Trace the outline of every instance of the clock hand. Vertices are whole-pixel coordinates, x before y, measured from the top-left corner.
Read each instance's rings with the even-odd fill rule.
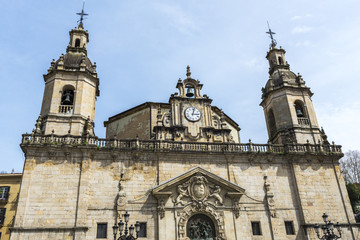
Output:
[[[193,115],[194,115],[195,108],[193,108],[192,116]]]

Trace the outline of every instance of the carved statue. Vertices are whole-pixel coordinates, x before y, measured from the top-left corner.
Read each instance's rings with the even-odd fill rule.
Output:
[[[187,197],[188,196],[187,191],[188,190],[181,185],[180,184],[177,188],[178,194],[179,194],[177,198],[176,199],[175,204],[177,205],[179,204],[184,205],[182,199],[183,197]]]
[[[93,123],[90,119],[90,117],[88,117],[85,122],[84,126],[84,130],[83,134],[87,136],[90,135],[92,136],[93,134]]]
[[[119,190],[117,198],[117,210],[119,211],[124,209],[126,204],[126,193],[123,189],[122,184],[121,186],[121,182],[119,182]]]
[[[212,193],[209,197],[214,197],[216,199],[217,203],[221,205],[223,204],[223,200],[219,193],[220,193],[220,190],[221,192],[220,186],[215,186],[215,188]]]

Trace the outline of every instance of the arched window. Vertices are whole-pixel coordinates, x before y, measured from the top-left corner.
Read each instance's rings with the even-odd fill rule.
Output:
[[[187,86],[186,84],[186,97],[193,98],[191,97],[195,97],[195,89],[193,85],[188,84]]]
[[[214,224],[212,220],[207,216],[203,214],[197,214],[193,216],[192,216],[188,221],[186,229],[187,233],[187,237],[191,240],[213,240],[217,239],[216,237],[216,233]]]
[[[295,104],[296,116],[299,117],[305,117],[305,114],[303,104],[301,101],[297,100],[296,102],[295,100]]]
[[[63,88],[61,100],[61,105],[73,105],[74,101],[74,87],[69,85]]]
[[[268,125],[270,132],[271,137],[273,137],[274,133],[275,135],[276,129],[276,124],[274,114],[272,109],[270,109],[268,113]]]
[[[279,65],[283,65],[283,60],[281,56],[280,57],[279,55],[278,60]]]
[[[298,124],[301,125],[309,125],[310,123],[307,115],[305,111],[303,110],[305,110],[303,102],[299,100],[296,100],[294,104],[295,109],[297,118],[298,118]]]
[[[76,39],[75,40],[75,47],[80,47],[80,39],[78,38]]]

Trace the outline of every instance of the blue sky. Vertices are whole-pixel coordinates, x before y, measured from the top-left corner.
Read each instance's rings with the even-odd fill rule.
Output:
[[[360,101],[359,97],[360,83],[360,2],[356,0],[335,1],[331,0],[272,0],[247,1],[229,0],[218,1],[212,0],[153,0],[149,1],[141,0],[102,1],[88,0],[84,8],[89,15],[84,24],[91,36],[87,54],[97,65],[101,94],[97,101],[95,133],[100,137],[105,137],[104,121],[109,117],[146,101],[167,102],[170,95],[176,91],[175,87],[178,77],[185,78],[186,64],[191,66],[192,76],[204,83],[203,92],[213,99],[213,104],[221,108],[241,126],[241,141],[246,143],[250,137],[254,143],[266,143],[268,138],[262,109],[259,105],[261,98],[261,90],[268,78],[268,65],[265,57],[270,41],[266,33],[268,19],[278,44],[287,51],[286,58],[295,74],[299,72],[314,93],[313,100],[319,124],[323,126],[330,140],[342,145],[344,151],[360,149]],[[81,10],[82,0],[42,1],[10,1],[0,0],[1,5],[0,63],[2,90],[0,96],[1,117],[0,122],[0,171],[22,171],[24,157],[20,148],[21,134],[32,131],[40,110],[44,86],[42,75],[46,73],[52,59],[56,59],[65,52],[69,39],[68,33],[76,24],[78,17],[75,13]]]

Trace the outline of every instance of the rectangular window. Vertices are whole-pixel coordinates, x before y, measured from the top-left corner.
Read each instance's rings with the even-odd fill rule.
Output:
[[[147,223],[145,222],[140,222],[140,230],[138,234],[138,237],[147,237]]]
[[[285,221],[285,227],[287,236],[288,235],[295,235],[294,226],[292,221]]]
[[[4,223],[5,216],[6,208],[0,208],[0,225],[3,225]]]
[[[252,227],[252,231],[253,235],[262,235],[260,226],[260,222],[251,222]]]
[[[7,201],[8,199],[10,187],[8,186],[1,186],[0,189],[0,200]]]
[[[97,226],[97,234],[96,238],[107,238],[107,223],[98,223]]]

